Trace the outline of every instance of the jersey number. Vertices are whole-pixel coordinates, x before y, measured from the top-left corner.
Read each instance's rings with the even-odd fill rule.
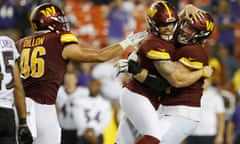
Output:
[[[45,63],[43,58],[39,57],[46,55],[46,51],[44,47],[37,47],[33,49],[32,54],[30,48],[23,49],[21,53],[21,59],[20,66],[21,72],[24,76],[26,78],[30,77],[30,76],[34,78],[39,78],[43,76],[45,71],[44,66],[45,68]]]
[[[11,51],[3,51],[2,53],[3,59],[5,70],[6,73],[10,73],[12,76],[12,77],[11,81],[7,84],[6,85],[6,89],[10,89],[13,88],[14,84],[13,73],[13,66],[10,64],[9,63],[10,60],[13,60],[13,52]],[[2,88],[2,81],[3,79],[2,66],[0,66],[0,91]]]

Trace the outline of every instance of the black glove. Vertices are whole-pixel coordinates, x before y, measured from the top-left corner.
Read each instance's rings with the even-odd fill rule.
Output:
[[[32,134],[31,133],[28,127],[26,126],[21,126],[23,127],[19,127],[18,132],[18,138],[19,144],[32,144],[33,142]]]
[[[141,72],[143,68],[140,66],[139,65],[136,61],[130,60],[128,62],[128,72],[134,74],[134,75]]]

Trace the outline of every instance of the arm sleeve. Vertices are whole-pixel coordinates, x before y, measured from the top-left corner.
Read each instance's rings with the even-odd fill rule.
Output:
[[[167,80],[166,80],[162,77],[157,76],[149,73],[146,78],[142,84],[143,84],[148,87],[160,92],[164,91],[164,90],[170,86],[170,85]],[[128,63],[128,71],[129,73],[133,73],[135,76],[136,74],[141,72],[143,68],[136,62],[132,60],[129,60]]]
[[[153,89],[160,92],[164,91],[166,88],[170,87],[170,85],[167,80],[166,81],[163,77],[159,77],[157,76],[152,74],[148,74],[147,77],[143,83],[144,85]]]

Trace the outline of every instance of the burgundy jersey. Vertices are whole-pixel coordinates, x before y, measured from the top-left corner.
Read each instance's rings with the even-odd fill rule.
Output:
[[[154,61],[165,60],[170,60],[173,55],[175,49],[173,44],[169,42],[162,40],[155,36],[151,34],[149,34],[141,43],[139,47],[138,54],[138,62],[141,66],[145,68],[153,74],[160,76],[160,75],[157,71],[153,63]],[[127,88],[134,92],[138,93],[148,98],[151,102],[156,109],[158,106],[159,101],[159,97],[161,96],[160,92],[154,90],[138,82],[137,80],[133,79],[127,84]]]
[[[202,94],[204,79],[203,77],[196,82],[190,86],[189,87],[181,88],[171,88],[171,90],[170,95],[164,95],[161,100],[161,104],[166,105],[179,105],[194,106],[199,107],[200,105],[200,101]],[[208,65],[208,56],[204,48],[197,44],[193,44],[195,45],[187,45],[176,49],[174,57],[174,60],[180,62],[187,67],[192,70],[201,69],[203,66]]]
[[[69,33],[54,33],[51,32],[43,34],[38,34],[21,39],[17,43],[17,47],[21,55],[20,64],[20,68],[22,76],[24,77],[23,82],[25,92],[27,97],[29,97],[35,101],[42,104],[55,104],[57,92],[60,85],[61,85],[64,73],[65,73],[66,67],[68,61],[63,59],[62,54],[63,49],[66,44],[71,43],[77,43],[77,38],[73,34]]]

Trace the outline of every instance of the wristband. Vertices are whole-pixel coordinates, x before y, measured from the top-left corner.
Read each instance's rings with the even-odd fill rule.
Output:
[[[159,92],[163,92],[168,88],[171,86],[168,82],[167,80],[162,77],[160,77],[150,74],[148,74],[147,77],[143,83],[145,85]]]
[[[123,50],[124,50],[129,47],[129,43],[128,40],[124,40],[119,43]]]
[[[23,125],[26,124],[26,118],[19,118],[19,125]]]
[[[134,74],[135,75],[141,72],[143,68],[140,66],[139,66],[137,62],[133,60],[129,60],[128,63],[128,72]]]

